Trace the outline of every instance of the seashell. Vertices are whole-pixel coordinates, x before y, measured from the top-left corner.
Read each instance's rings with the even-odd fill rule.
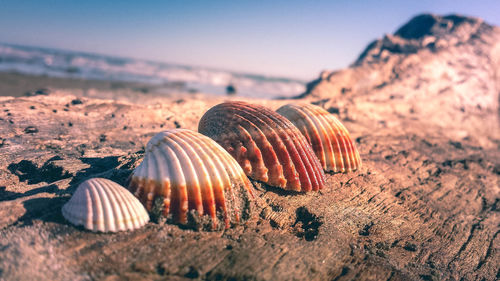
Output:
[[[340,121],[331,114],[322,108],[311,104],[289,104],[279,108],[277,112],[291,121],[301,132],[305,136],[321,163],[325,171],[342,172],[350,172],[361,168],[361,159],[358,151],[347,130]]]
[[[187,224],[193,222],[197,224],[196,218],[203,222],[204,215],[208,215],[212,223],[211,228],[215,229],[220,218],[227,229],[231,222],[235,223],[249,217],[249,205],[252,194],[250,182],[236,161],[223,149],[215,142],[209,138],[196,132],[184,129],[173,129],[156,134],[148,143],[143,161],[132,173],[129,188],[146,207],[146,209],[172,220],[176,223]]]
[[[149,220],[149,216],[147,212],[140,202],[127,189],[116,183],[103,178],[92,178],[80,184],[70,200],[63,206],[62,211],[63,216],[70,222],[75,225],[83,225],[83,227],[92,231],[113,232],[137,229],[146,224]]]
[[[289,190],[302,191],[318,190],[324,188],[325,176],[319,162],[307,141],[293,124],[285,118],[268,108],[243,102],[226,102],[215,106],[206,112],[202,117],[199,123],[199,132],[208,136],[220,144],[235,158],[249,177],[271,185]]]

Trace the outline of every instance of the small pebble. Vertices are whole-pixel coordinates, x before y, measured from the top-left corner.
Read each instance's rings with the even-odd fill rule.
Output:
[[[71,104],[74,105],[83,104],[83,102],[79,99],[75,99],[71,101]]]
[[[33,134],[39,132],[39,131],[36,127],[32,126],[29,126],[25,128],[24,131],[26,133]]]

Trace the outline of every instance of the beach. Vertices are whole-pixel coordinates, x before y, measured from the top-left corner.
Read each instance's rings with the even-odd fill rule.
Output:
[[[500,133],[499,128],[497,54],[500,31],[477,19],[424,15],[411,21],[399,31],[369,45],[356,64],[342,70],[322,72],[317,79],[308,83],[306,92],[283,99],[207,93],[162,87],[149,83],[63,78],[0,72],[0,277],[6,280],[352,280],[494,280],[499,276]],[[347,129],[359,151],[363,164],[359,170],[351,173],[327,173],[325,188],[317,192],[286,192],[253,180],[254,206],[247,221],[223,231],[205,231],[152,221],[139,230],[114,233],[94,233],[72,225],[61,215],[61,209],[81,182],[92,177],[104,177],[125,186],[132,171],[143,161],[147,140],[161,131],[177,128],[197,130],[200,118],[211,107],[228,100],[241,100],[275,110],[287,103],[313,103],[337,117]],[[406,33],[422,20],[431,21],[439,28],[455,26],[452,40],[439,41],[439,36],[433,33],[417,40]]]
[[[221,279],[250,277],[264,280],[279,279],[322,279],[328,276],[342,276],[347,279],[362,274],[376,274],[377,278],[415,279],[421,276],[449,276],[465,274],[494,275],[497,252],[485,240],[495,238],[490,231],[496,227],[497,190],[490,188],[498,178],[498,149],[484,149],[471,142],[454,142],[437,132],[406,129],[403,133],[380,124],[374,129],[371,121],[347,116],[339,116],[355,140],[363,160],[362,170],[353,173],[327,175],[327,186],[323,191],[296,195],[283,195],[266,189],[256,182],[258,196],[265,204],[258,207],[246,224],[221,232],[202,232],[179,228],[175,225],[150,223],[140,230],[113,234],[91,233],[72,226],[61,216],[60,209],[80,182],[91,177],[106,177],[124,185],[132,169],[141,162],[146,142],[157,132],[178,127],[196,130],[200,116],[213,105],[234,97],[195,95],[155,97],[143,93],[139,104],[118,97],[121,90],[102,89],[106,92],[118,95],[112,99],[96,99],[74,94],[69,90],[50,89],[50,94],[27,97],[4,96],[0,98],[1,140],[0,184],[2,201],[0,205],[3,274],[10,278],[38,277],[56,280],[116,279],[130,278],[150,279],[165,278],[182,280],[193,278]],[[294,100],[269,100],[245,99],[275,109]],[[476,223],[469,237],[460,236],[460,229],[467,231],[469,223],[462,220],[466,214]],[[69,87],[81,87],[81,81],[62,81],[49,79],[48,82]],[[483,265],[473,273],[469,269],[470,259],[481,259]],[[482,249],[476,256],[467,250],[471,247]],[[19,81],[33,78],[15,76]]]

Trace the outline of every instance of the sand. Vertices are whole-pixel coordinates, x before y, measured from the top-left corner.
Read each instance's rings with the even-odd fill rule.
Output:
[[[260,204],[247,223],[222,232],[207,232],[181,228],[177,225],[149,223],[137,231],[112,234],[92,233],[71,225],[62,217],[60,210],[80,182],[91,177],[105,177],[124,185],[129,174],[141,161],[146,143],[151,136],[163,130],[180,127],[195,130],[202,114],[213,105],[235,97],[172,93],[155,94],[137,91],[129,84],[115,90],[108,82],[68,80],[0,73],[0,173],[0,279],[9,280],[37,279],[44,280],[119,280],[123,279],[166,280],[353,280],[493,280],[500,275],[499,201],[500,157],[499,147],[478,145],[472,138],[455,139],[443,134],[440,127],[428,126],[412,114],[397,116],[389,115],[385,122],[375,122],[362,112],[366,103],[348,103],[348,111],[336,107],[343,102],[342,97],[331,100],[309,98],[302,101],[313,102],[334,113],[348,129],[355,140],[363,160],[363,167],[357,172],[346,174],[327,174],[327,187],[320,192],[292,194],[269,189],[254,181]],[[275,109],[294,100],[245,100]],[[49,87],[51,94],[26,97],[23,92]]]

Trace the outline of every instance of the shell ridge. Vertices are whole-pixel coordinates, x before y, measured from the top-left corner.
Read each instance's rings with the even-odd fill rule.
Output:
[[[279,129],[275,131],[275,124],[264,114],[259,115],[259,114],[251,111],[245,106],[245,110],[240,109],[241,114],[245,114],[248,119],[258,127],[262,127],[262,131],[265,137],[269,142],[278,157],[278,161],[283,167],[283,173],[286,180],[283,184],[285,188],[295,190],[300,189],[301,182],[298,178],[299,172],[295,169],[297,168],[289,150],[291,146],[287,146],[287,141],[291,140],[282,138],[283,131]],[[261,117],[266,119],[261,119]]]
[[[252,163],[252,171],[257,171],[262,166],[266,167],[265,174],[262,170],[262,176],[257,179],[267,182],[271,179],[271,182],[276,182],[274,177],[270,175],[276,176],[275,171],[271,170],[272,171],[267,170],[268,167],[274,167],[280,163],[275,151],[263,132],[254,124],[249,120],[242,116],[232,109],[226,110],[228,111],[218,110],[217,105],[211,115],[207,114],[203,115],[206,117],[209,116],[210,118],[202,118],[202,120],[208,119],[213,120],[223,120],[220,122],[226,122],[222,127],[226,129],[231,128],[230,124],[234,122],[241,125],[249,133],[259,149],[262,156],[261,162],[262,160],[263,165],[256,165],[256,163]],[[215,136],[208,134],[219,142],[221,141],[220,136],[225,135],[224,133]],[[202,128],[200,122],[201,133],[208,133]],[[281,173],[277,178],[285,179]],[[256,134],[254,135],[249,131],[252,131]],[[205,123],[211,124],[209,121]],[[230,114],[230,117],[225,115]],[[209,128],[215,127],[213,125]],[[232,152],[231,155],[235,156]]]
[[[333,172],[345,172],[346,168],[346,164],[344,160],[345,151],[343,143],[337,132],[338,128],[330,122],[334,119],[328,118],[317,109],[317,110],[312,106],[308,105],[307,108],[311,113],[320,123],[323,128],[325,128],[325,133],[332,136],[332,140],[331,144],[336,152],[334,152],[335,157],[333,162],[330,164],[333,164]]]
[[[127,200],[123,200],[120,195],[116,193],[112,185],[106,182],[100,183],[102,192],[104,193],[110,208],[109,212],[110,216],[108,219],[110,226],[114,220],[115,224],[109,229],[116,228],[113,230],[123,230],[126,228],[125,225],[126,224],[124,218],[122,214],[122,210],[124,209],[122,205],[125,204]],[[121,199],[119,201],[116,199]]]
[[[247,130],[240,125],[229,128],[235,132],[235,138],[239,138],[240,143],[241,141],[240,147],[236,148],[235,152],[237,156],[236,159],[245,172],[246,174],[250,174],[254,176],[254,177],[268,179],[268,170],[265,166],[264,161],[261,150],[258,147]]]
[[[145,224],[149,221],[149,216],[146,210],[139,200],[135,197],[133,195],[130,191],[111,181],[107,180],[108,181],[103,181],[109,188],[108,190],[113,193],[113,195],[117,203],[114,208],[121,214],[121,219],[119,216],[117,220],[123,228],[122,230],[131,229],[135,229],[139,228]]]
[[[360,165],[359,160],[360,162],[360,158],[358,158],[359,154],[359,153],[351,137],[349,132],[345,126],[337,119],[335,117],[335,120],[340,128],[341,128],[344,135],[344,137],[348,144],[349,144],[350,150],[349,156],[351,157],[352,169],[352,170],[356,170]]]
[[[172,139],[182,147],[189,159],[193,166],[198,182],[198,188],[197,193],[200,199],[200,207],[197,209],[201,209],[200,216],[207,212],[213,220],[214,228],[216,223],[215,216],[215,203],[213,198],[212,185],[207,167],[205,165],[205,161],[202,160],[202,150],[195,149],[192,143],[188,142],[188,138],[183,132],[182,134],[172,135]]]
[[[244,195],[244,192],[248,192],[252,197],[253,195],[250,182],[245,174],[241,168],[237,165],[238,163],[217,143],[206,137],[202,139],[206,143],[216,147],[220,152],[215,155],[218,160],[216,162],[218,166],[222,173],[231,178],[238,183],[243,185],[243,189],[242,196]],[[230,192],[231,200],[227,202],[232,205],[227,207],[224,204],[224,213],[227,214],[226,208],[232,211],[232,215],[237,223],[240,219],[239,215],[241,206],[238,205],[239,201],[235,199],[234,195],[235,191],[232,184],[225,185]],[[222,163],[226,163],[226,170],[222,164]],[[226,228],[229,224],[229,221],[226,221]],[[222,196],[226,196],[225,191]]]
[[[334,171],[338,171],[339,169],[342,171],[344,170],[344,166],[342,156],[343,154],[341,150],[341,146],[337,136],[331,126],[325,118],[322,117],[324,116],[313,109],[315,108],[308,104],[306,104],[300,107],[297,107],[297,111],[301,109],[313,118],[310,119],[312,120],[306,119],[303,120],[308,121],[317,120],[317,124],[315,123],[308,123],[312,126],[316,126],[327,135],[331,136],[333,137],[328,139],[331,141],[327,144],[331,147],[332,155],[331,162],[327,162],[327,167],[332,165],[331,169]],[[333,145],[334,142],[338,145]]]
[[[296,119],[297,124],[296,125],[299,130],[304,133],[306,139],[313,149],[314,152],[318,151],[320,153],[316,153],[320,162],[323,166],[324,169],[326,169],[326,164],[333,156],[333,150],[331,145],[323,145],[323,143],[331,144],[329,141],[323,141],[324,138],[321,133],[318,132],[319,129],[315,126],[307,126],[307,121],[300,119]],[[311,118],[304,114],[304,119],[310,120]]]
[[[175,220],[186,224],[187,219],[188,205],[188,195],[186,182],[182,167],[178,158],[174,150],[165,144],[166,150],[167,151],[172,164],[169,171],[172,176],[172,185],[171,190],[176,192],[172,192],[171,201],[171,212]]]
[[[240,201],[235,199],[235,188],[238,187],[244,191],[238,190],[242,196],[245,196],[245,191],[249,193],[251,197],[253,194],[250,181],[241,168],[238,167],[231,156],[231,155],[222,152],[220,156],[225,163],[228,163],[227,167],[228,166],[232,173],[233,178],[237,184],[237,186],[229,185],[230,189],[230,193],[231,199],[230,203],[232,206],[228,209],[233,210],[233,216],[235,221],[238,222],[241,220],[239,214],[242,207]],[[219,148],[223,151],[223,148]],[[240,186],[243,185],[243,187]]]
[[[104,227],[102,203],[98,192],[96,188],[92,183],[93,182],[89,182],[88,185],[89,185],[90,197],[92,201],[92,206],[94,206],[94,208],[92,208],[93,214],[91,222],[90,220],[89,222],[91,226],[93,225],[93,227],[89,227],[90,228],[94,228],[100,231],[104,231],[105,227]]]
[[[164,216],[168,216],[170,212],[171,195],[171,189],[172,175],[170,171],[170,167],[169,163],[166,149],[164,145],[159,147],[158,151],[159,155],[156,157],[160,158],[158,162],[162,164],[162,168],[165,174],[163,174],[164,177],[161,182],[160,186],[161,186],[157,193],[162,196],[163,196],[164,200],[163,201],[163,208],[164,206],[163,212]]]
[[[310,152],[305,148],[310,147],[304,139],[303,141],[303,136],[293,124],[288,120],[275,112],[265,108],[268,113],[267,117],[273,121],[274,121],[275,127],[282,132],[286,130],[288,133],[283,134],[285,135],[287,140],[291,139],[291,142],[284,142],[290,145],[293,153],[297,152],[298,157],[294,163],[298,162],[303,165],[299,165],[300,169],[306,170],[300,173],[303,177],[300,184],[305,183],[307,184],[301,188],[305,191],[311,190],[311,188],[315,190],[319,189],[319,183],[320,179],[317,174],[320,169],[315,169],[314,160],[316,158],[311,158]]]
[[[357,149],[346,127],[334,116],[329,113],[321,107],[310,104],[293,105],[289,104],[282,107],[277,110],[291,120],[294,124],[305,122],[308,129],[315,127],[318,129],[323,141],[325,145],[323,151],[319,151],[315,147],[312,141],[308,140],[313,146],[317,155],[321,153],[331,154],[325,148],[332,147],[333,156],[330,161],[326,161],[326,170],[331,170],[335,172],[349,172],[358,169],[361,164],[361,158]],[[304,112],[309,118],[302,117],[302,118],[297,117],[298,112]],[[303,127],[299,126],[300,132],[305,135]]]
[[[91,195],[93,194],[88,186],[84,189],[85,191],[85,202],[87,206],[87,210],[91,211],[87,214],[90,214],[86,220],[83,218],[78,218],[79,220],[79,225],[83,225],[88,228],[93,227],[94,227],[93,220],[96,220],[95,215],[95,209],[92,204],[93,204],[93,201]],[[80,213],[84,214],[84,211]]]
[[[149,217],[145,211],[143,207],[138,200],[132,200],[134,199],[128,191],[124,189],[120,189],[115,185],[112,184],[112,182],[107,182],[108,190],[114,195],[109,197],[114,197],[116,202],[115,206],[117,222],[121,225],[122,229],[119,230],[134,229],[138,228],[149,220]]]
[[[312,148],[297,127],[295,127],[293,123],[281,115],[277,114],[275,118],[285,126],[289,128],[290,132],[294,137],[295,146],[299,148],[299,152],[303,160],[308,173],[308,174],[312,176],[307,178],[311,180],[312,189],[316,191],[322,188],[325,178],[320,162],[317,158]],[[295,144],[298,143],[299,145]]]
[[[292,187],[291,189],[299,191],[301,190],[308,191],[314,187],[310,177],[312,175],[307,167],[309,163],[303,161],[307,159],[301,149],[301,146],[297,146],[296,143],[299,139],[295,138],[296,136],[291,123],[287,124],[286,120],[279,119],[281,116],[274,112],[266,108],[263,108],[267,114],[262,114],[263,118],[268,118],[268,125],[274,130],[278,131],[278,136],[285,146],[285,150],[290,156],[295,172],[295,177],[299,177],[300,186]],[[253,112],[257,111],[248,106],[244,106]],[[294,139],[290,138],[289,134],[294,134]]]
[[[333,116],[328,116],[331,121],[331,127],[333,127],[332,130],[335,134],[339,143],[339,147],[342,151],[341,154],[345,157],[341,157],[343,165],[343,173],[346,169],[348,171],[352,171],[352,168],[350,158],[350,149],[351,149],[346,141],[346,136],[345,138],[344,132],[340,126],[338,120]],[[327,117],[322,115],[323,119],[327,122]]]
[[[78,203],[75,197],[73,195],[68,202],[64,205],[63,204],[62,212],[64,217],[68,220],[73,220],[78,219],[80,218],[76,218],[74,214],[77,213],[73,210],[75,209],[75,205],[79,204]],[[74,194],[80,194],[82,193],[78,188]],[[78,196],[81,197],[82,195]],[[87,202],[82,202],[85,203]]]
[[[212,163],[220,177],[218,180],[220,185],[219,188],[215,188],[212,190],[215,198],[216,204],[223,212],[226,228],[229,227],[229,218],[228,209],[232,209],[226,205],[227,192],[232,194],[231,179],[238,179],[229,175],[231,174],[237,175],[234,169],[234,163],[228,162],[226,158],[221,157],[221,152],[225,152],[225,150],[216,143],[207,137],[199,138],[202,143],[208,147],[214,147],[215,152],[212,156],[214,161]],[[231,156],[227,154],[222,154],[229,157]],[[224,167],[223,163],[229,164]],[[226,189],[223,188],[225,185]],[[231,159],[235,161],[232,157]]]
[[[87,198],[91,198],[87,196],[88,190],[81,190],[77,189],[77,190],[67,203],[63,207],[63,216],[69,221],[73,221],[77,225],[86,225],[87,220],[84,216],[78,215],[84,212],[79,212],[79,210],[86,209],[81,205],[90,206],[91,208],[91,204],[87,204],[87,200],[76,200],[83,197],[83,199]],[[74,195],[78,194],[78,196]]]
[[[201,137],[199,138],[193,138],[193,135],[186,136],[186,141],[190,143],[194,147],[196,147],[196,151],[198,151],[201,158],[206,166],[205,171],[207,175],[207,180],[210,185],[210,189],[208,189],[206,193],[208,199],[203,201],[207,201],[209,213],[213,220],[216,221],[216,217],[217,207],[223,209],[224,216],[227,216],[227,212],[223,198],[220,202],[220,195],[218,199],[219,194],[217,190],[222,190],[224,185],[222,182],[222,177],[221,173],[224,172],[216,166],[215,162],[218,156],[219,148],[214,147],[214,154],[212,159],[204,150],[203,145],[204,145],[208,148],[212,149],[212,146],[204,143]],[[224,194],[222,194],[222,195],[224,199]]]
[[[116,218],[114,215],[113,207],[111,203],[111,200],[105,189],[105,187],[99,182],[92,181],[91,183],[99,194],[99,198],[101,202],[101,206],[103,206],[102,211],[103,211],[103,215],[102,219],[104,228],[112,231],[116,231],[117,229],[116,230],[117,225],[116,224],[112,222],[117,222]]]
[[[151,156],[154,158],[156,173],[158,176],[158,181],[150,181],[150,183],[153,187],[151,191],[152,195],[147,197],[151,199],[152,205],[159,196],[164,195],[162,191],[164,187],[164,179],[168,177],[168,168],[165,166],[169,164],[168,163],[163,156],[163,149],[160,143],[154,153],[153,152]]]
[[[319,127],[325,137],[324,141],[326,141],[328,145],[328,154],[331,156],[329,160],[326,165],[327,167],[332,166],[334,167],[329,168],[336,172],[339,171],[343,171],[345,168],[341,148],[340,142],[337,135],[330,124],[329,125],[328,119],[322,112],[316,111],[315,108],[308,104],[303,107],[303,110],[311,117],[311,121],[316,121],[313,126]],[[335,142],[338,145],[334,145]]]
[[[145,180],[144,193],[146,205],[148,209],[151,209],[153,204],[154,196],[154,192],[156,184],[149,180]],[[156,157],[157,158],[155,153],[151,153],[150,157],[146,158],[148,159],[147,166],[147,168],[148,166],[146,179],[148,178],[150,179],[156,177],[154,176],[157,172],[157,169],[155,164],[157,161]],[[154,148],[156,152],[159,148],[159,144],[155,144]]]
[[[133,197],[127,196],[131,194],[125,194],[125,190],[119,191],[119,196],[123,199],[121,199],[127,207],[126,209],[121,208],[123,214],[128,213],[129,218],[124,217],[125,228],[138,229],[149,221],[149,216],[143,205],[137,200],[133,200],[132,201]]]
[[[184,173],[186,185],[187,193],[188,212],[190,210],[196,210],[201,215],[203,215],[203,206],[202,201],[201,188],[200,177],[197,172],[195,163],[192,160],[192,155],[188,153],[180,143],[179,145],[179,140],[175,140],[175,135],[172,134],[165,142],[176,154],[181,164],[182,169],[187,172]]]
[[[253,171],[260,171],[260,175],[259,179],[265,182],[272,183],[279,185],[286,185],[286,181],[280,158],[272,144],[272,140],[269,139],[263,131],[250,120],[242,116],[238,115],[245,122],[241,124],[246,124],[248,128],[242,126],[243,130],[243,133],[250,135],[250,139],[256,144],[257,151],[253,151],[253,155],[257,154],[261,156],[259,160],[262,161],[255,161],[253,165],[252,164]],[[252,135],[250,131],[256,132],[256,138],[251,137]],[[246,147],[246,149],[252,149],[255,147]],[[260,146],[256,143],[260,143]]]
[[[309,142],[312,146],[313,150],[319,152],[316,153],[325,170],[326,168],[326,164],[331,162],[336,163],[331,159],[334,159],[334,152],[329,135],[325,133],[326,130],[323,125],[319,123],[317,119],[312,116],[306,107],[302,108],[294,105],[287,107],[289,105],[284,105],[282,112],[288,116],[299,116],[292,121],[303,123],[303,130],[300,131],[306,133],[309,131],[313,137],[311,137]],[[313,123],[315,126],[307,126],[308,123]],[[294,110],[285,110],[290,108]]]
[[[345,153],[345,157],[347,169],[348,171],[352,171],[354,166],[352,162],[351,155],[352,149],[351,142],[347,139],[346,135],[346,130],[344,126],[338,121],[338,119],[333,116],[330,116],[333,122],[332,122],[334,127],[336,128],[337,132],[338,135],[343,144],[343,146]]]

